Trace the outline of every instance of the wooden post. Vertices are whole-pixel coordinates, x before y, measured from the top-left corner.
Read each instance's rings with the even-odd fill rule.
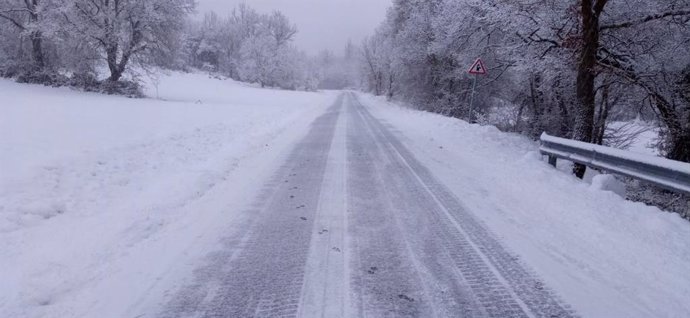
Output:
[[[468,123],[471,124],[473,123],[473,106],[475,93],[477,82],[477,75],[475,75],[474,78],[472,89],[471,98],[469,106]]]
[[[550,155],[548,157],[548,163],[554,167],[557,167],[557,157]]]

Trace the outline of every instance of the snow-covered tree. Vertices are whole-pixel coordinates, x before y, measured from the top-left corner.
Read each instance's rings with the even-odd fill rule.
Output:
[[[538,137],[543,131],[588,142],[606,143],[606,125],[612,116],[635,116],[648,111],[642,106],[647,105],[656,114],[665,138],[661,145],[666,155],[676,160],[690,161],[687,93],[690,56],[688,51],[690,4],[687,0],[615,1],[601,0],[546,1],[512,0],[395,0],[384,22],[364,45],[362,62],[363,78],[372,92],[382,94],[393,90],[396,96],[421,108],[467,119],[471,80],[466,70],[477,57],[482,57],[488,66],[490,74],[479,82],[478,118],[497,118],[489,113],[514,114],[499,126]],[[384,88],[385,59],[397,73],[392,85]],[[575,173],[580,177],[584,172],[583,167],[577,167]],[[509,108],[507,112],[496,107]]]
[[[23,51],[23,40],[27,39],[30,44],[31,67],[35,70],[40,71],[44,69],[47,65],[47,59],[45,49],[46,35],[51,36],[56,29],[57,17],[56,12],[58,4],[57,0],[0,0],[0,27],[3,31],[5,39],[2,47],[5,48],[8,44],[14,47],[15,50]]]
[[[232,10],[224,19],[213,13],[206,14],[201,22],[189,25],[186,30],[185,52],[187,61],[194,67],[223,74],[237,80],[257,83],[264,87],[268,86],[289,89],[312,89],[314,80],[318,77],[308,57],[291,45],[297,29],[286,16],[277,11],[270,14],[260,14],[244,3]]]
[[[195,2],[191,0],[68,0],[63,9],[64,16],[68,23],[72,32],[101,51],[110,72],[109,80],[115,82],[121,78],[131,60],[155,50],[165,50],[169,44],[170,34],[183,29],[186,16],[194,8]]]
[[[544,53],[531,56],[553,61],[572,67],[574,75],[574,98],[571,102],[574,123],[571,137],[581,141],[600,143],[606,118],[607,108],[617,95],[615,90],[626,90],[639,95],[639,103],[648,100],[655,109],[670,139],[665,147],[670,158],[690,161],[690,155],[681,151],[688,144],[686,130],[681,123],[684,115],[677,112],[669,100],[679,95],[678,85],[668,83],[660,87],[655,85],[665,79],[676,78],[670,82],[681,83],[682,71],[688,64],[687,45],[676,45],[688,41],[690,2],[681,0],[663,1],[634,1],[620,2],[604,0],[583,0],[572,2],[549,2],[545,4],[528,1],[504,1],[498,2],[486,11],[495,17],[494,21],[510,21],[502,27],[516,30],[525,45]],[[578,165],[575,170],[576,175],[583,176],[585,167]],[[509,20],[502,19],[510,13],[518,18]],[[568,74],[563,70],[555,67],[557,75]],[[684,60],[677,60],[678,56],[685,56]]]
[[[246,39],[243,44],[241,50],[242,62],[239,71],[240,77],[246,81],[259,83],[263,87],[273,85],[273,77],[278,66],[273,62],[277,61],[278,48],[273,38],[267,35],[263,35],[259,34]]]

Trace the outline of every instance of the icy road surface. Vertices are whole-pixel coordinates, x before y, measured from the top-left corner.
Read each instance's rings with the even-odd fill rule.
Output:
[[[207,257],[206,264],[196,270],[193,281],[177,292],[158,316],[167,317],[509,317],[568,317],[576,315],[541,280],[504,247],[490,231],[463,206],[462,199],[455,196],[425,168],[391,131],[369,113],[354,94],[344,92],[324,114],[314,121],[307,135],[295,146],[286,161],[256,199],[249,213],[255,216],[245,230],[224,239],[222,248]]]

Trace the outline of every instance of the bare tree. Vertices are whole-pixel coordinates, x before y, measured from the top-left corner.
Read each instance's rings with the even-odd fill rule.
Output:
[[[668,158],[690,161],[687,155],[679,154],[686,146],[687,130],[677,104],[682,104],[680,84],[682,77],[678,68],[687,65],[687,60],[680,64],[676,63],[678,55],[687,57],[688,25],[690,13],[690,3],[683,0],[661,1],[642,1],[634,0],[624,3],[605,0],[579,0],[576,6],[563,2],[538,3],[519,1],[497,1],[498,6],[488,9],[496,22],[506,15],[506,10],[517,12],[516,19],[503,23],[516,30],[517,35],[527,47],[516,46],[525,53],[529,47],[538,49],[530,54],[541,59],[551,59],[575,66],[575,99],[573,103],[574,122],[572,138],[586,142],[601,143],[607,117],[607,110],[619,97],[618,91],[624,91],[636,86],[643,92],[639,100],[651,102],[670,139],[675,141],[665,147]],[[583,177],[586,168],[581,165],[575,165],[574,172],[578,177]],[[662,82],[666,83],[661,87],[657,84]]]
[[[362,43],[362,57],[365,69],[364,74],[366,74],[366,81],[368,85],[368,89],[378,96],[382,95],[384,86],[383,71],[378,59],[380,46],[376,38],[367,38]]]
[[[296,26],[290,22],[288,18],[279,11],[275,11],[273,14],[266,18],[266,28],[271,37],[276,41],[276,45],[280,47],[285,45],[292,41],[297,32]]]
[[[194,0],[74,0],[64,11],[64,17],[74,31],[94,46],[101,49],[110,72],[109,80],[113,82],[118,81],[125,71],[129,62],[134,58],[151,50],[163,48],[166,44],[163,40],[169,32],[182,29],[185,16],[194,8]]]

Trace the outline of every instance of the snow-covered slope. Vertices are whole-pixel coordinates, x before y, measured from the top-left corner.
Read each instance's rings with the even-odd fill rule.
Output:
[[[690,317],[690,304],[686,297],[690,292],[690,276],[686,272],[690,265],[690,224],[677,215],[625,200],[611,192],[598,190],[565,173],[555,170],[540,158],[537,144],[521,136],[502,133],[492,127],[481,127],[438,115],[405,109],[375,98],[363,96],[362,100],[371,105],[375,116],[387,122],[405,138],[411,151],[444,182],[448,185],[465,204],[516,253],[584,317]]]
[[[162,277],[176,277],[170,271],[189,272],[192,261],[205,253],[222,234],[241,224],[242,215],[238,214],[291,145],[305,133],[309,123],[333,102],[333,93],[309,93],[263,90],[230,81],[221,81],[197,74],[174,74],[162,78],[158,94],[161,99],[131,99],[14,83],[0,79],[0,243],[0,317],[126,317],[133,304],[144,306],[155,303],[170,286]],[[150,89],[149,95],[156,96],[155,89]]]

